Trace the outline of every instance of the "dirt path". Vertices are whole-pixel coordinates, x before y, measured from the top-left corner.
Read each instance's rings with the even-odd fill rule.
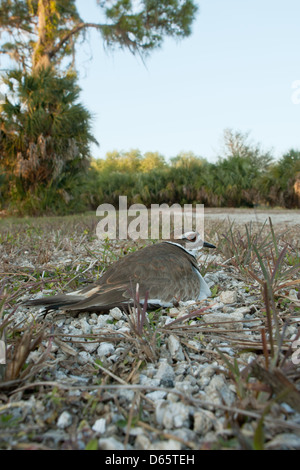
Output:
[[[210,219],[227,220],[233,221],[240,224],[251,222],[264,223],[270,216],[273,224],[294,225],[300,225],[300,210],[278,210],[274,209],[266,210],[255,209],[215,208],[206,208],[205,211],[205,216],[206,220]]]

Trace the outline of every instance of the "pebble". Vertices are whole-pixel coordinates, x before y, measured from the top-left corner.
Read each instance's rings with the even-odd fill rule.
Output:
[[[216,419],[213,413],[209,411],[205,410],[198,410],[194,412],[193,417],[193,430],[201,435],[206,434],[213,428],[213,424],[216,420]]]
[[[265,444],[265,449],[268,450],[300,450],[300,436],[290,433],[283,433],[276,436],[270,441]]]
[[[72,416],[68,411],[64,411],[59,417],[57,423],[57,427],[61,429],[65,429],[66,428],[72,424]]]
[[[216,312],[202,316],[205,323],[210,323],[227,322],[229,323],[222,323],[222,328],[227,329],[239,329],[243,328],[243,323],[239,322],[244,319],[244,317],[242,313],[234,311],[235,312],[230,313]]]
[[[150,399],[155,402],[157,402],[162,399],[166,397],[167,393],[166,391],[158,390],[154,391],[152,391],[148,393],[146,393],[146,397]]]
[[[95,341],[96,342],[93,342],[86,341],[81,343],[81,347],[86,351],[90,353],[93,353],[99,346],[99,342]]]
[[[167,363],[166,359],[162,359],[159,363],[158,369],[155,375],[155,379],[159,380],[160,384],[161,385],[167,387],[173,387],[173,383],[175,375],[174,369]]]
[[[123,314],[121,310],[117,307],[114,308],[109,311],[109,315],[115,319],[116,320],[120,320],[123,316]]]
[[[225,304],[232,304],[237,302],[237,292],[235,291],[222,291],[219,297],[220,301],[224,303]]]
[[[93,357],[87,352],[85,351],[80,351],[77,357],[78,363],[82,365],[83,365],[89,362],[93,363],[94,361]]]
[[[113,437],[109,437],[107,438],[101,438],[98,440],[99,448],[102,450],[116,451],[120,451],[125,450],[123,443],[122,443]]]
[[[181,443],[173,439],[170,439],[166,441],[156,441],[150,446],[149,450],[159,450],[168,451],[173,450],[178,451],[182,449]]]
[[[103,434],[105,432],[106,428],[106,420],[103,418],[99,418],[101,419],[96,420],[92,428],[96,433]]]
[[[157,405],[155,413],[158,424],[163,425],[167,429],[180,428],[185,426],[189,427],[190,421],[190,415],[191,411],[190,407],[180,402],[170,403],[164,400],[160,400]]]
[[[170,335],[167,340],[168,348],[173,359],[179,360],[180,361],[184,359],[184,356],[181,345],[179,341],[174,335]]]
[[[209,384],[205,387],[204,391],[207,396],[208,401],[212,402],[216,404],[221,404],[225,403],[225,404],[230,406],[234,403],[235,399],[235,394],[229,387],[222,375],[215,375],[211,380]]]
[[[138,450],[149,450],[151,446],[151,441],[144,435],[139,435],[136,437],[135,444],[135,448]]]
[[[98,348],[97,350],[97,354],[100,358],[108,356],[114,353],[115,349],[114,345],[112,343],[106,342],[102,342]]]

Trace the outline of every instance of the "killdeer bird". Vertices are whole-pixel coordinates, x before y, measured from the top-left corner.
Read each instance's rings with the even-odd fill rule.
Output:
[[[216,248],[212,244],[202,241],[198,232],[187,232],[178,239],[173,239],[145,247],[122,258],[110,266],[104,274],[96,283],[69,293],[39,299],[24,301],[25,306],[44,306],[46,310],[61,309],[69,311],[106,311],[114,307],[128,307],[128,303],[132,305],[137,283],[139,286],[139,296],[141,303],[148,297],[147,304],[150,307],[158,306],[169,307],[181,301],[201,300],[211,296],[211,291],[200,273],[198,264],[194,255],[203,247]]]

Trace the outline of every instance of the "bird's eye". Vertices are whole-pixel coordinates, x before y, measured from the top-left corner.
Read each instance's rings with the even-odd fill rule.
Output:
[[[193,234],[193,235],[188,236],[188,240],[192,242],[195,242],[197,237],[195,237],[197,236]]]

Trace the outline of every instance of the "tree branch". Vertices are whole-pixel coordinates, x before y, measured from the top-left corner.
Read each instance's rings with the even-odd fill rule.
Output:
[[[52,58],[71,37],[76,34],[83,29],[87,28],[88,27],[92,27],[98,29],[103,29],[104,25],[99,24],[95,23],[88,23],[82,22],[78,24],[65,35],[59,42],[59,43],[54,46],[48,53],[50,58]]]

